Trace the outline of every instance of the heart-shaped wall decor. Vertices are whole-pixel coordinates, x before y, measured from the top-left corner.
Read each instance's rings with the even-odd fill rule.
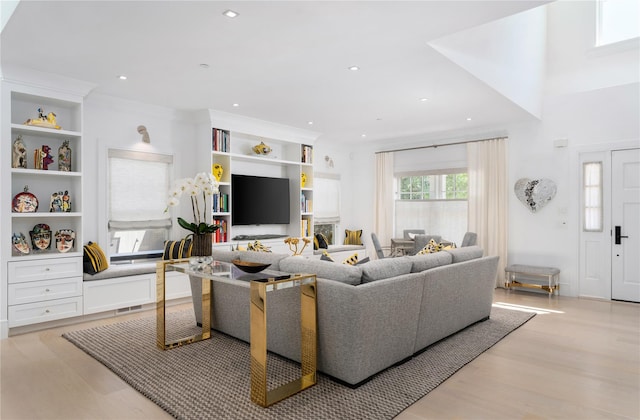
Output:
[[[521,178],[515,183],[514,190],[517,197],[531,212],[535,212],[543,207],[555,196],[557,188],[553,181],[545,178],[532,180],[527,178]]]

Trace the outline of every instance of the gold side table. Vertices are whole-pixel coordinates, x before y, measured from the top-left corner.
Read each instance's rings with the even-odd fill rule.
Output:
[[[157,263],[156,270],[156,313],[157,345],[160,349],[165,350],[191,343],[200,341],[211,338],[211,313],[210,309],[211,301],[211,279],[202,277],[202,333],[195,335],[174,340],[170,342],[166,342],[165,293],[165,282],[166,278],[165,274],[168,265],[183,263],[188,262],[188,258],[184,259],[161,261]]]
[[[307,274],[296,274],[287,279],[279,280],[269,279],[265,281],[251,281],[250,288],[250,335],[251,357],[251,400],[256,404],[267,407],[292,395],[316,384],[317,354],[316,284],[316,276]],[[301,302],[301,376],[297,379],[280,386],[272,390],[267,390],[267,320],[266,316],[268,292],[295,286],[299,287]]]

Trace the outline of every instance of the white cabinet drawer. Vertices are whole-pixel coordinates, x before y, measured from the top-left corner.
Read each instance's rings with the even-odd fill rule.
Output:
[[[89,314],[118,309],[133,306],[156,302],[155,289],[156,274],[147,274],[145,275],[140,275],[91,281],[87,281],[83,283],[84,306],[84,314]]]
[[[8,304],[13,305],[29,303],[78,296],[82,295],[82,277],[77,277],[73,278],[69,278],[32,282],[8,284]]]
[[[32,324],[82,315],[82,297],[75,297],[48,301],[9,306],[8,315],[9,320],[8,323],[10,328]]]
[[[45,280],[61,278],[82,276],[82,257],[69,257],[67,258],[46,259],[40,260],[14,261],[8,262],[8,283],[16,283]]]

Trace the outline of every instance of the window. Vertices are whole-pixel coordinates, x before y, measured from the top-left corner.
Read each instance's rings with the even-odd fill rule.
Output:
[[[396,174],[397,188],[395,208],[395,231],[397,236],[407,229],[424,229],[426,233],[438,235],[445,239],[450,240],[459,244],[467,229],[468,209],[467,201],[468,195],[468,176],[465,169],[440,170],[426,171],[422,173],[414,173]]]
[[[468,178],[466,172],[403,176],[399,177],[399,198],[402,200],[429,200],[442,199],[446,200],[461,199],[467,199],[468,195]]]
[[[597,20],[596,24],[597,30],[596,45],[600,46],[635,38],[640,36],[640,2],[637,0],[599,0],[597,4]]]
[[[583,229],[587,232],[601,232],[603,229],[603,219],[602,214],[603,210],[602,185],[602,162],[587,162],[583,164],[584,211],[584,224]]]
[[[169,239],[171,224],[170,213],[165,212],[172,162],[172,156],[149,153],[110,149],[108,155],[109,203],[108,226],[110,245],[109,249],[112,259],[127,259],[154,256],[161,254],[165,240]]]

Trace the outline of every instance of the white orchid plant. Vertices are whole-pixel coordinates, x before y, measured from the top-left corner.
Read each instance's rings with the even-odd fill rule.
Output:
[[[216,225],[210,224],[206,222],[209,209],[206,198],[218,193],[218,182],[211,173],[202,172],[197,174],[194,178],[185,178],[176,180],[169,192],[168,207],[174,207],[178,205],[183,194],[190,197],[194,219],[194,222],[190,223],[180,217],[177,218],[178,224],[185,229],[197,234],[213,233],[220,227]]]

